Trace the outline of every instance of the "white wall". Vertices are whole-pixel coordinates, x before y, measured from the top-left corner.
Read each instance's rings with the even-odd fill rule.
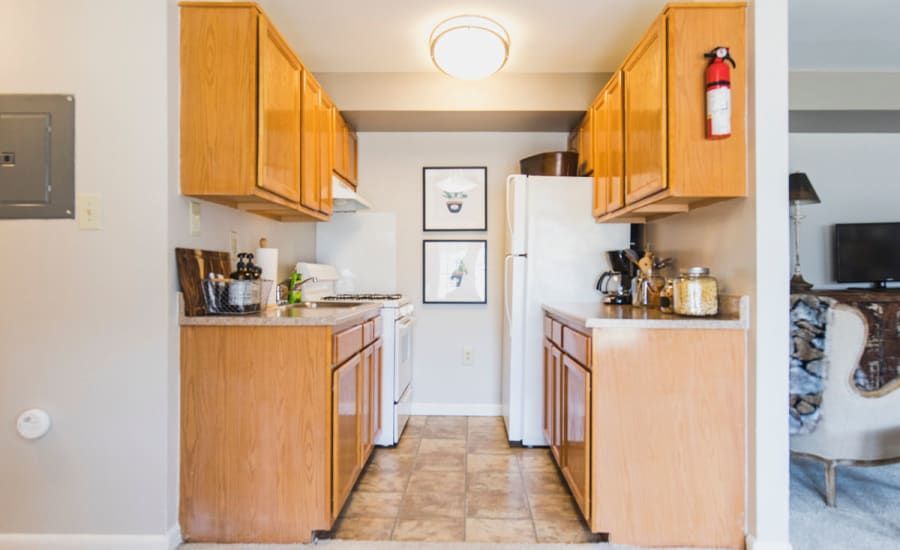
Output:
[[[749,294],[752,298],[747,377],[748,391],[748,501],[747,514],[748,544],[751,549],[770,550],[789,548],[789,468],[787,410],[781,406],[788,392],[788,262],[789,238],[787,198],[788,162],[788,128],[787,3],[782,0],[752,0],[748,6],[751,57],[745,65],[749,73],[749,198],[733,200],[672,217],[648,225],[648,239],[663,254],[674,253],[682,264],[710,266],[728,293]]]
[[[397,268],[398,290],[411,298],[416,305],[418,322],[415,331],[414,410],[425,413],[481,413],[499,414],[502,325],[502,260],[503,256],[505,179],[509,173],[518,173],[518,161],[522,158],[540,152],[565,149],[566,134],[562,133],[361,133],[359,145],[360,190],[373,204],[373,210],[397,213]],[[423,233],[422,228],[422,167],[427,166],[488,166],[488,232]],[[422,305],[422,239],[458,239],[488,239],[488,305]],[[472,346],[474,354],[472,366],[461,365],[463,346]]]
[[[805,279],[817,287],[839,288],[859,285],[842,285],[834,282],[832,263],[832,243],[831,232],[835,223],[900,222],[900,150],[900,134],[812,134],[791,134],[790,139],[790,165],[792,171],[806,172],[822,202],[820,204],[800,206],[801,215],[806,216],[800,227],[801,267]]]
[[[75,221],[0,221],[0,253],[8,260],[0,281],[5,289],[0,326],[0,420],[7,428],[0,433],[0,548],[45,548],[67,543],[122,548],[138,543],[162,548],[177,516],[178,448],[178,340],[174,246],[227,250],[230,231],[238,231],[241,249],[252,249],[261,235],[282,249],[285,270],[295,259],[315,257],[313,224],[285,224],[205,203],[202,207],[201,236],[188,235],[188,200],[178,195],[178,22],[176,0],[35,0],[27,2],[0,0],[0,49],[6,58],[0,93],[72,93],[76,99],[76,191],[102,194],[105,210],[102,231],[79,231]],[[26,443],[11,428],[19,411],[36,406],[50,411],[54,429],[41,440]],[[128,538],[42,537],[46,533],[146,535]]]

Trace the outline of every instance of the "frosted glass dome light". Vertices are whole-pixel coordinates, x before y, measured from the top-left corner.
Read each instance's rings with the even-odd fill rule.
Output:
[[[429,40],[432,60],[438,69],[451,76],[465,80],[476,80],[485,78],[499,71],[505,64],[508,58],[510,41],[508,33],[501,25],[491,19],[475,15],[460,15],[443,21],[435,27]]]

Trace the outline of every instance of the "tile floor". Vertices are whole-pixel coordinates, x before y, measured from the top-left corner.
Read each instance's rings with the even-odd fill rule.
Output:
[[[431,417],[412,417],[399,444],[394,448],[378,448],[355,488],[333,532],[335,539],[455,542],[461,541],[515,543],[538,542],[594,542],[602,539],[588,531],[547,449],[509,448],[501,417]]]

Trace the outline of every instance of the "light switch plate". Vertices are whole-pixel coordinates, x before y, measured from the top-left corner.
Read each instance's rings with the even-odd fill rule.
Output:
[[[189,210],[189,219],[190,233],[193,237],[201,234],[201,204],[197,201],[190,201]]]
[[[79,193],[77,200],[77,218],[79,228],[83,230],[102,230],[103,211],[102,196],[99,194],[85,193]]]

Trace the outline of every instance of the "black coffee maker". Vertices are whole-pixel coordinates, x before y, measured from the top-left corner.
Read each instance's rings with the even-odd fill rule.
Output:
[[[632,281],[636,275],[637,267],[629,260],[626,250],[614,250],[606,252],[611,270],[603,273],[598,281],[596,288],[604,294],[604,303],[624,305],[632,303]]]

